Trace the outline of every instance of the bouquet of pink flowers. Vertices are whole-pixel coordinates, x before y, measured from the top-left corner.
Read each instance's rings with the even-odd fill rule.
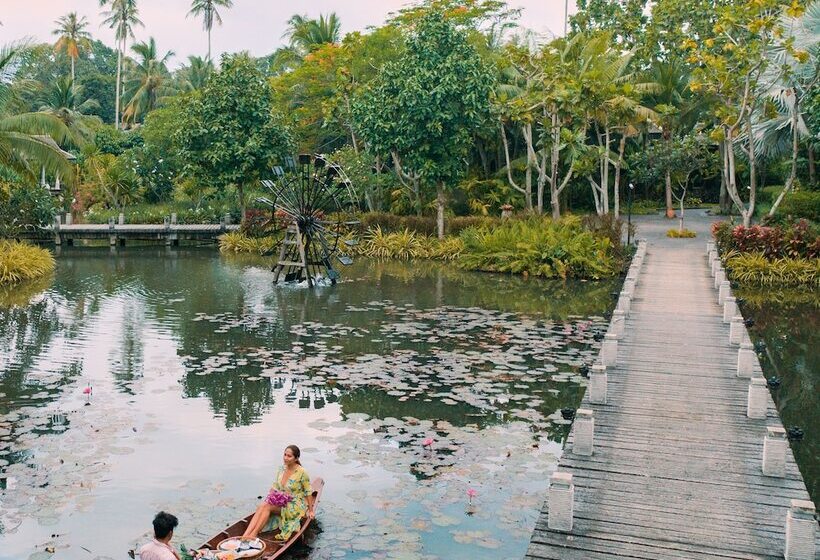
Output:
[[[287,493],[279,491],[274,489],[270,491],[265,500],[269,505],[274,506],[281,508],[284,508],[287,504],[293,500],[293,496]]]

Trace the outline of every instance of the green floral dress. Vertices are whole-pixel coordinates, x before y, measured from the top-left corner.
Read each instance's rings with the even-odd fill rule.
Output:
[[[311,495],[312,490],[309,476],[303,467],[298,466],[282,487],[281,481],[285,466],[280,466],[277,472],[275,481],[271,489],[289,493],[294,498],[281,511],[278,517],[278,524],[279,534],[275,537],[280,540],[286,540],[301,527],[301,519],[307,515],[308,509],[307,497]]]

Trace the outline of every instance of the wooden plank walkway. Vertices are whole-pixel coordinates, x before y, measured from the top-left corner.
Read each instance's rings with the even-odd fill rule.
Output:
[[[789,448],[784,479],[762,475],[763,442],[767,426],[782,426],[773,402],[768,394],[767,418],[756,420],[745,416],[749,379],[736,377],[738,348],[729,344],[729,326],[724,324],[705,253],[705,235],[685,244],[658,237],[648,246],[623,335],[618,343],[617,365],[607,368],[608,383],[607,404],[591,404],[588,391],[581,406],[594,412],[594,453],[584,457],[573,452],[574,429],[557,470],[574,475],[574,525],[570,533],[548,529],[549,499],[545,503],[526,554],[526,559],[587,560],[631,558],[640,559],[783,559],[786,515],[792,499],[810,499]],[[761,375],[760,364],[755,360],[756,375]]]
[[[181,224],[169,223],[165,224],[68,224],[53,225],[44,232],[54,239],[56,245],[66,244],[72,245],[75,240],[108,239],[110,245],[122,245],[128,240],[156,240],[163,241],[169,245],[176,245],[181,240],[214,240],[219,236],[227,232],[240,230],[240,225],[222,224]]]

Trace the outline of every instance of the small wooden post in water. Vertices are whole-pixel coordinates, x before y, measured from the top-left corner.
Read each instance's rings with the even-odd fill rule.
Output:
[[[571,473],[554,472],[550,478],[550,484],[548,494],[549,509],[548,514],[548,527],[552,530],[570,532],[573,526],[574,486]]]
[[[815,508],[813,502],[806,500],[791,500],[786,520],[786,532],[784,556],[786,560],[815,560],[816,550],[816,536],[817,522],[815,518]]]
[[[766,436],[764,438],[762,469],[764,475],[775,477],[785,477],[786,454],[788,443],[785,429],[781,427],[768,427]]]
[[[577,409],[574,425],[573,453],[584,456],[590,456],[593,454],[594,440],[594,424],[593,411],[589,409]]]

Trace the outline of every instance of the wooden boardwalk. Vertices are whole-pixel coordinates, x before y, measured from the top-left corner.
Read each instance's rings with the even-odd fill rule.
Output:
[[[127,240],[152,240],[163,241],[168,245],[177,245],[180,240],[214,240],[219,236],[227,232],[240,230],[240,225],[218,224],[177,224],[173,223],[159,224],[115,224],[56,224],[48,230],[49,235],[53,237],[56,245],[73,245],[75,240],[107,239],[110,245],[124,245]]]
[[[786,516],[792,499],[810,499],[789,448],[786,454],[786,477],[763,476],[761,464],[766,426],[782,426],[769,393],[766,419],[749,419],[746,414],[749,379],[737,377],[738,347],[729,344],[729,325],[724,324],[705,253],[705,235],[692,242],[669,241],[657,234],[648,245],[623,336],[619,339],[616,365],[608,368],[607,404],[591,404],[588,391],[581,406],[594,412],[594,453],[586,457],[573,452],[574,429],[557,470],[574,476],[574,527],[567,533],[548,528],[549,499],[545,503],[526,554],[526,559],[774,559],[783,558]],[[754,361],[755,375],[761,375],[759,363]]]

